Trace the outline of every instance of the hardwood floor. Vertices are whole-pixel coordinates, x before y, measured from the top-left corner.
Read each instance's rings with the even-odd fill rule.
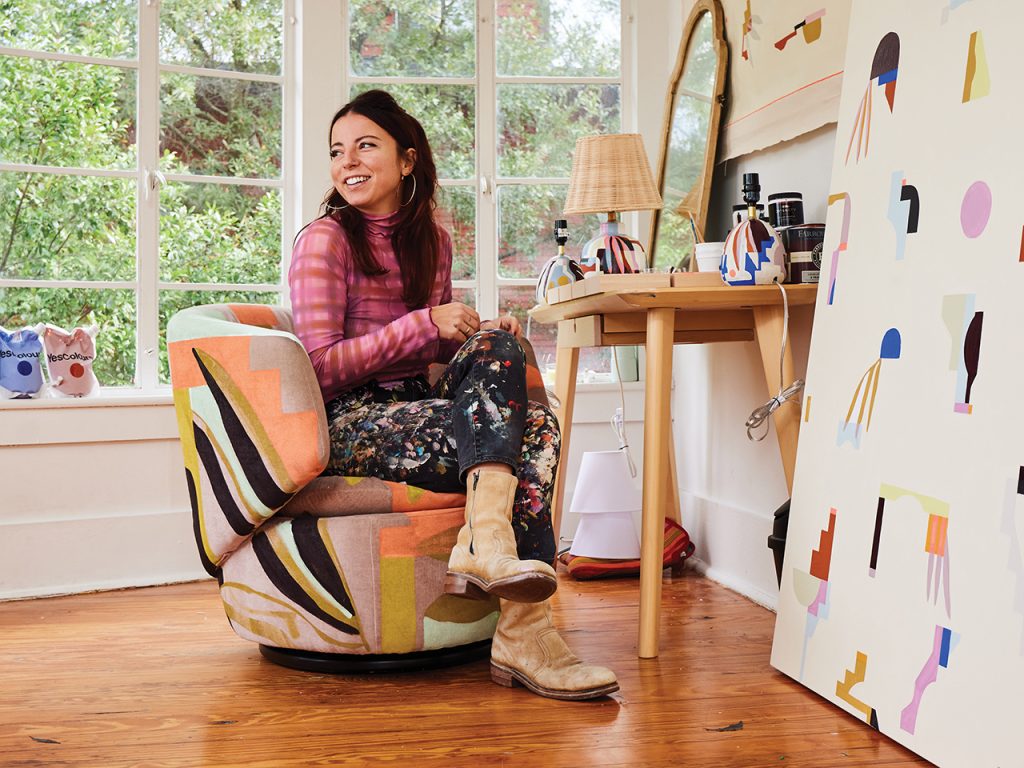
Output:
[[[288,670],[270,663],[229,629],[213,582],[209,582],[0,604],[0,766],[179,767],[209,766],[276,768],[336,765],[488,766],[641,766],[647,768],[781,766],[908,766],[929,764],[768,666],[774,614],[689,571],[664,583],[660,658],[640,661],[636,656],[638,581],[576,582],[563,577],[556,598],[555,619],[570,645],[583,657],[615,668],[622,690],[611,698],[585,703],[561,703],[491,684],[486,661],[428,673],[355,676],[329,676]]]

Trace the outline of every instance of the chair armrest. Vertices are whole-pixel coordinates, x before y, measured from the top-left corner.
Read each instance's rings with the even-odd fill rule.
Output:
[[[281,322],[272,322],[275,308],[228,305],[192,307],[175,314],[168,326],[168,348],[173,392],[197,543],[205,569],[215,576],[224,559],[326,467],[329,456],[329,439],[323,400],[309,357],[297,338],[286,329],[290,326],[286,310],[279,310]]]

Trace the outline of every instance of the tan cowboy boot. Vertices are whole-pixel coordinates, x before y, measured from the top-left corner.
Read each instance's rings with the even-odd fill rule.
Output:
[[[473,471],[468,479],[465,525],[459,531],[457,542],[450,556],[445,586],[445,593],[476,599],[485,599],[488,594],[520,602],[536,602],[544,600],[554,593],[557,585],[554,569],[549,565],[537,560],[519,560],[510,521],[514,497],[518,482],[515,475],[492,471]]]
[[[494,682],[511,688],[517,683],[539,695],[560,700],[585,700],[607,695],[619,689],[614,672],[604,667],[585,664],[572,653],[552,623],[549,602],[524,604],[500,600],[501,612],[491,650],[491,677]]]

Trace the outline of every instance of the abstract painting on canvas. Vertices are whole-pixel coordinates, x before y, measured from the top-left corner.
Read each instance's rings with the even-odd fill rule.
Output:
[[[1019,58],[1024,5],[973,0],[916,0],[884,3],[854,1],[851,11],[821,272],[801,422],[801,432],[772,664],[856,717],[938,765],[977,768],[1022,765],[1019,706],[1024,680],[1024,220],[1023,82]]]

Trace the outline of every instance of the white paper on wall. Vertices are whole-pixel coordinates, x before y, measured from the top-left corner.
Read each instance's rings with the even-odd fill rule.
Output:
[[[730,61],[726,112],[724,116],[719,156],[722,160],[746,154],[797,136],[837,120],[851,0],[809,0],[800,2],[771,0],[722,0]]]

